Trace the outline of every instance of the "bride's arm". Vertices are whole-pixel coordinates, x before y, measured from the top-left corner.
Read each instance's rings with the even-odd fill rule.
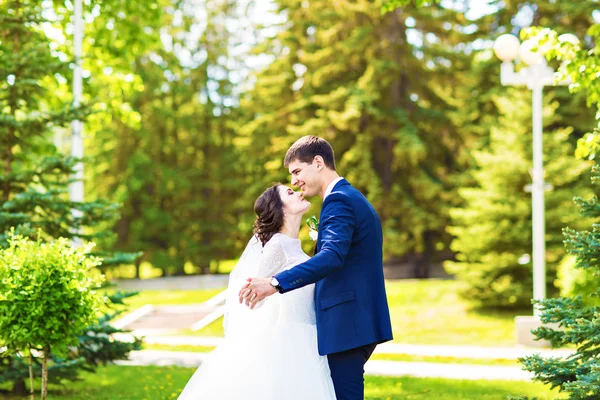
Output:
[[[264,247],[260,260],[259,268],[257,273],[257,277],[262,278],[269,278],[282,271],[286,263],[286,256],[281,243],[277,237],[273,237]]]
[[[269,280],[276,274],[282,271],[287,261],[286,255],[281,243],[277,237],[273,237],[264,247],[260,259],[258,270],[255,279],[265,278]],[[264,301],[260,301],[253,307],[254,309],[259,308],[264,304]]]

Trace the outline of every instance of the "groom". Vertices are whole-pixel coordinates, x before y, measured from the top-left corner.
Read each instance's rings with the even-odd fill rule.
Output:
[[[315,295],[319,354],[327,355],[337,400],[353,400],[364,399],[364,366],[378,343],[392,340],[392,331],[384,283],[382,263],[382,232],[380,220],[375,210],[363,195],[337,174],[333,149],[326,140],[313,136],[305,136],[294,143],[286,153],[284,165],[290,171],[293,185],[299,187],[306,196],[320,195],[323,199],[315,256],[309,260],[271,278],[253,278],[240,290],[240,302],[245,301],[252,308],[261,300],[277,292],[285,293],[316,282]]]

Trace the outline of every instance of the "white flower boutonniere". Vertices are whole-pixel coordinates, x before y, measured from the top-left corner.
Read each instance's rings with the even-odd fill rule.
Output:
[[[310,230],[309,233],[310,238],[314,241],[316,241],[318,237],[318,231],[319,221],[316,216],[313,215],[306,220],[306,223]]]

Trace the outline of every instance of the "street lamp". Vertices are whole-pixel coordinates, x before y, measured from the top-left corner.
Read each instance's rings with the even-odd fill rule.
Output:
[[[533,153],[532,183],[531,187],[532,197],[532,213],[533,237],[532,241],[533,269],[533,296],[535,300],[543,300],[546,296],[545,259],[545,241],[544,192],[547,188],[544,179],[542,137],[542,95],[544,86],[567,85],[566,81],[556,83],[554,77],[555,71],[547,65],[543,54],[543,47],[535,51],[537,43],[530,39],[520,43],[517,37],[509,34],[505,34],[497,38],[493,47],[496,56],[502,60],[501,71],[501,83],[505,86],[527,86],[532,92]],[[578,40],[572,33],[559,36],[559,41],[577,44]],[[518,58],[528,66],[521,68],[519,72],[515,72],[513,60]],[[534,307],[534,317],[539,320],[539,312],[538,307]]]
[[[74,54],[75,60],[74,64],[73,89],[73,107],[80,107],[82,93],[82,67],[81,63],[82,53],[83,27],[83,19],[82,0],[75,0],[74,9]],[[84,199],[83,164],[80,160],[75,166],[73,180],[69,187],[70,199],[73,202],[83,202]],[[83,123],[79,120],[72,120],[72,138],[71,153],[73,157],[80,159],[84,156],[83,139]],[[77,219],[82,216],[81,210],[73,209],[71,214]],[[78,236],[73,239],[73,244],[77,246],[81,244],[81,240]],[[79,230],[75,233],[81,233]]]

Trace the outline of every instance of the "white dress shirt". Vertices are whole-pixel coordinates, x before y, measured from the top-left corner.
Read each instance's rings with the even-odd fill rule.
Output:
[[[331,193],[335,185],[344,178],[342,177],[338,177],[331,182],[326,189],[325,193],[324,194],[323,200]]]

